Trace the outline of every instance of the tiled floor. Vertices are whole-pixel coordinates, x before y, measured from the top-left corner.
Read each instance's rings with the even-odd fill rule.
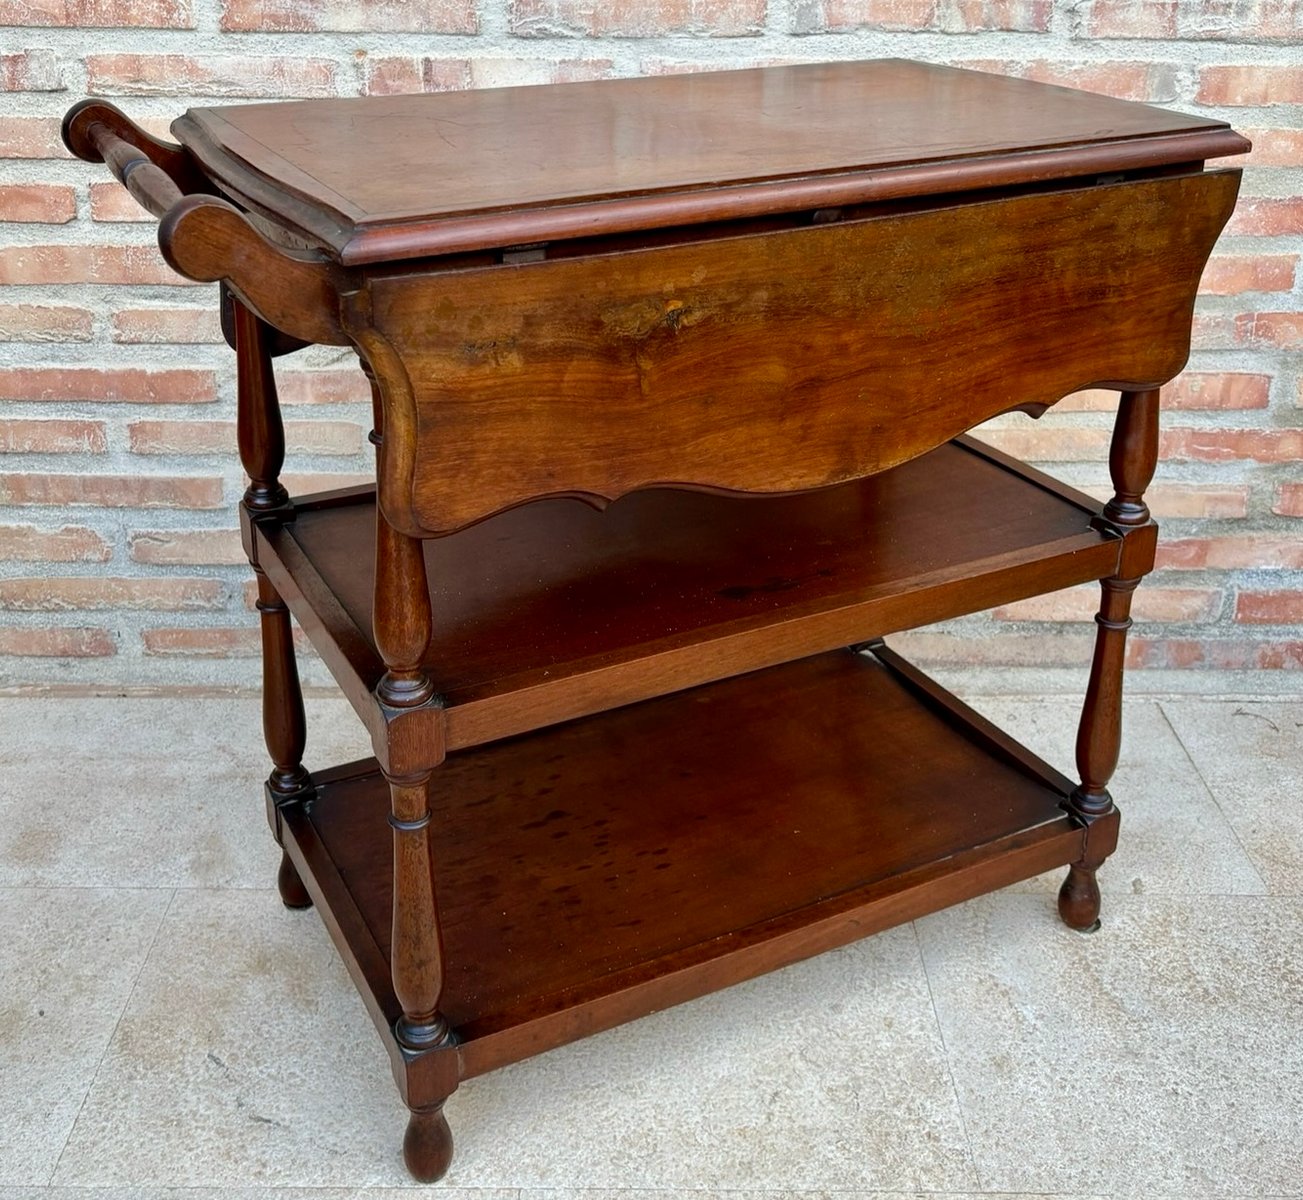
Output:
[[[1303,1196],[1303,704],[1184,699],[1133,701],[1115,792],[1124,807],[1123,844],[1104,870],[1105,928],[1092,938],[1067,932],[1053,913],[1054,879],[1036,880],[463,1085],[448,1107],[459,1150],[440,1194],[479,1200],[578,1200],[656,1192],[871,1194],[880,1198]],[[414,1194],[397,1150],[405,1116],[371,1025],[315,914],[285,912],[270,887],[277,859],[261,811],[259,709],[254,701],[1,700],[0,713],[0,1200],[338,1200]],[[1075,702],[974,696],[974,704],[1062,768],[1070,768]],[[368,750],[343,702],[310,701],[310,766],[360,757]]]

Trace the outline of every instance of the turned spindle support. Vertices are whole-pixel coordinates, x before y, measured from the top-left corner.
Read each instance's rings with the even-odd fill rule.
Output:
[[[443,952],[433,871],[429,795],[431,773],[411,778],[389,777],[393,839],[393,887],[391,971],[395,996],[403,1010],[394,1027],[395,1038],[410,1056],[447,1049],[455,1044],[455,1037],[438,1007],[443,985]],[[405,1162],[415,1179],[430,1183],[442,1177],[451,1162],[453,1147],[451,1132],[443,1115],[443,1096],[436,1105],[412,1109],[403,1145]]]
[[[453,1048],[457,1039],[438,1008],[443,985],[443,951],[434,876],[430,802],[431,778],[443,752],[441,747],[430,746],[429,769],[407,776],[386,774],[391,796],[390,824],[393,831],[393,870],[391,974],[395,996],[403,1012],[393,1027],[395,1037],[408,1059]],[[378,700],[392,708],[412,708],[433,700],[435,690],[422,664],[432,633],[432,610],[422,542],[392,528],[377,504],[374,637],[387,671],[375,688]],[[419,1100],[409,1097],[410,1115],[403,1143],[404,1160],[412,1176],[420,1182],[435,1182],[446,1173],[453,1155],[453,1139],[442,1108],[447,1095],[426,1095]],[[371,384],[374,422],[370,439],[380,453],[384,434],[384,408],[381,386],[370,364],[362,357],[362,367]],[[449,1095],[457,1081],[451,1077],[445,1086]]]
[[[376,511],[376,562],[373,631],[376,645],[387,668],[375,689],[380,702],[395,708],[416,707],[429,701],[434,695],[433,686],[422,665],[432,632],[432,614],[422,541],[392,528],[378,503]],[[383,407],[381,387],[370,364],[363,358],[361,363],[372,390],[374,428],[370,438],[379,453],[383,438]]]
[[[1059,893],[1059,913],[1068,926],[1087,933],[1098,927],[1101,900],[1095,874],[1111,849],[1116,836],[1117,812],[1107,786],[1119,761],[1126,637],[1132,623],[1130,613],[1133,595],[1142,575],[1102,579],[1100,609],[1096,617],[1097,633],[1088,686],[1076,742],[1076,762],[1081,782],[1068,800],[1068,810],[1086,829],[1082,859],[1072,865]],[[1123,392],[1110,449],[1110,472],[1115,493],[1104,509],[1104,517],[1124,533],[1150,524],[1150,512],[1142,497],[1157,467],[1159,391]]]
[[[250,517],[286,509],[290,499],[279,479],[285,456],[284,436],[271,361],[267,326],[237,299],[232,310],[237,356],[237,437],[242,465],[250,480],[241,503]],[[293,798],[310,785],[302,760],[306,739],[306,721],[288,608],[258,563],[251,559],[258,590],[256,606],[260,618],[263,674],[263,731],[273,768],[265,784],[273,803]],[[312,902],[288,855],[283,850],[277,881],[282,900],[289,908],[305,908]]]

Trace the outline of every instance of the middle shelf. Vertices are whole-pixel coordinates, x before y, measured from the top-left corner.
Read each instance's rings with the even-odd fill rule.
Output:
[[[571,499],[539,500],[424,546],[435,624],[425,663],[445,707],[447,746],[455,750],[1040,593],[1107,576],[1117,568],[1122,539],[1100,524],[1098,503],[976,442],[963,437],[885,473],[822,491],[772,497],[734,497],[664,489],[633,493],[600,512]],[[376,507],[374,489],[362,488],[296,501],[293,519],[261,519],[255,526],[260,564],[356,705],[363,704],[385,669],[372,637]]]

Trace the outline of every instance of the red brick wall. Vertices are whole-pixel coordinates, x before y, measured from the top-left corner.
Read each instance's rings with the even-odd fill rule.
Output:
[[[1297,262],[1303,246],[1303,0],[424,0],[0,0],[0,215],[0,684],[243,685],[255,680],[255,634],[232,508],[242,486],[233,450],[233,368],[213,317],[214,289],[186,284],[160,261],[149,220],[102,170],[68,159],[56,135],[61,112],[86,93],[108,96],[156,133],[191,102],[449,89],[792,61],[898,55],[1019,74],[1225,118],[1255,139],[1241,205],[1204,278],[1190,372],[1167,390],[1162,464],[1152,497],[1165,529],[1159,571],[1140,592],[1132,658],[1139,666],[1293,668],[1303,665],[1303,299]],[[316,488],[370,473],[361,390],[343,355],[315,351],[284,364],[292,484]],[[1089,652],[1090,592],[1023,602],[910,638],[920,656],[987,665],[1081,663]],[[1086,393],[1034,424],[1022,416],[998,421],[987,437],[1097,493],[1105,490],[1110,397]]]

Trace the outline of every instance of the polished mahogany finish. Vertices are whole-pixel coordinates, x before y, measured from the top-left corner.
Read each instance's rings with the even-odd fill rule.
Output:
[[[1159,388],[1184,366],[1198,277],[1236,198],[1238,171],[1203,171],[1203,161],[1248,149],[1223,123],[975,72],[888,60],[514,90],[195,109],[173,124],[182,146],[151,138],[103,101],[78,104],[64,123],[68,148],[109,168],[159,221],[160,250],[187,277],[223,281],[224,328],[238,355],[240,457],[250,480],[240,514],[262,621],[269,821],[284,851],[279,883],[286,904],[316,906],[381,1033],[409,1119],[403,1157],[418,1180],[441,1177],[453,1155],[444,1105],[461,1080],[1055,867],[1069,867],[1058,909],[1080,931],[1098,925],[1098,869],[1116,845],[1120,819],[1108,787],[1120,748],[1122,671],[1132,592],[1153,565],[1157,532],[1143,498],[1157,462]],[[1104,592],[1077,748],[1077,782],[1060,775],[895,655],[882,635],[1093,579]],[[272,360],[312,342],[353,347],[372,385],[378,486],[291,500],[279,480],[285,450]],[[1110,460],[1115,495],[1103,505],[962,435],[988,416],[1016,408],[1038,417],[1069,392],[1094,383],[1122,392]],[[291,613],[367,724],[375,758],[308,774]]]
[[[606,255],[373,278],[368,303],[343,317],[382,379],[388,431],[381,450],[380,501],[390,522],[410,534],[446,533],[540,495],[576,494],[601,502],[656,484],[743,492],[790,492],[860,478],[896,465],[996,414],[1024,405],[1047,405],[1084,386],[1146,388],[1173,376],[1189,354],[1191,305],[1208,251],[1233,208],[1240,177],[1230,171],[1031,194],[802,228]],[[1030,328],[1042,350],[1026,352]]]
[[[1027,866],[1081,853],[1083,831],[1063,810],[1072,784],[940,689],[920,690],[910,669],[881,647],[873,656],[836,651],[450,756],[439,772],[431,829],[448,969],[440,1007],[457,1032],[463,1077],[530,1055],[536,1045],[567,1041],[715,988],[720,980],[747,978],[931,910],[939,892],[952,899],[1026,876]],[[310,868],[322,888],[346,889],[383,963],[391,952],[386,783],[372,760],[317,776],[317,794],[285,814],[294,856],[324,855],[333,869]],[[376,1007],[398,1013],[386,971],[372,977],[362,959],[352,965]]]
[[[790,66],[566,85],[372,98],[195,108],[174,123],[173,130],[220,188],[352,265],[713,221],[1193,162],[1244,152],[1248,144],[1220,121],[1168,112],[1150,106],[966,70],[899,60]]]
[[[974,441],[960,439],[898,468],[837,488],[792,496],[738,500],[659,488],[629,496],[600,513],[572,500],[540,500],[448,537],[424,542],[425,588],[437,618],[421,663],[439,699],[448,749],[469,746],[714,679],[1116,572],[1123,541],[1106,528],[1093,526],[1100,504]],[[365,719],[386,666],[374,638],[375,489],[359,488],[297,501],[293,520],[258,523],[257,535],[268,549],[259,556],[304,620],[309,635]]]

